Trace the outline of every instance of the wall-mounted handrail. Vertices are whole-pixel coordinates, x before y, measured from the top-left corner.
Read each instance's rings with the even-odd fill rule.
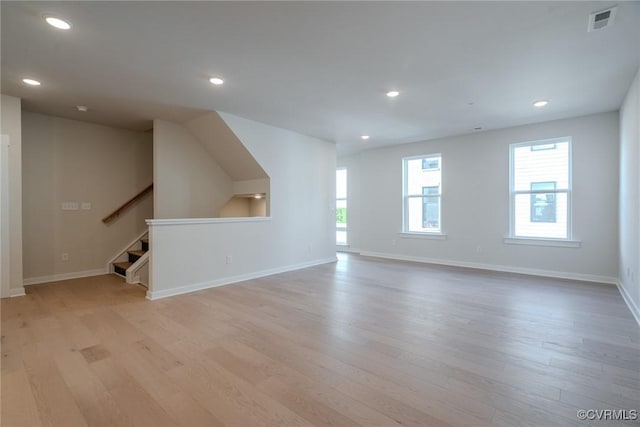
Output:
[[[102,223],[108,223],[116,218],[124,211],[134,204],[148,193],[152,191],[153,187],[153,183],[147,187],[136,195],[130,199],[117,209],[102,219]]]

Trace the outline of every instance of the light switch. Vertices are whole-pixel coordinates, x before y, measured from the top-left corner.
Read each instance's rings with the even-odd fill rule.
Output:
[[[92,205],[91,202],[82,202],[81,207],[82,210],[90,210],[92,209]]]
[[[61,206],[62,208],[62,210],[78,210],[79,206],[77,202],[63,202]]]

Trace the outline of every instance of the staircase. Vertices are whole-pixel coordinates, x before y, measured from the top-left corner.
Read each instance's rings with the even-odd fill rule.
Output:
[[[118,261],[112,263],[113,267],[113,272],[118,275],[122,277],[126,278],[126,273],[129,268],[149,250],[149,243],[148,238],[141,238],[139,242],[140,249],[130,249],[126,251],[127,257],[127,261]]]

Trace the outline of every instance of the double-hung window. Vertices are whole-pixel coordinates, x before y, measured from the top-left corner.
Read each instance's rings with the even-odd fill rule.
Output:
[[[337,169],[336,174],[336,244],[341,245],[347,245],[347,169]]]
[[[567,240],[571,240],[571,137],[512,144],[510,148],[510,237]]]
[[[414,233],[441,233],[441,206],[442,188],[441,177],[442,159],[440,154],[435,154],[424,156],[412,157],[403,159],[403,232]]]

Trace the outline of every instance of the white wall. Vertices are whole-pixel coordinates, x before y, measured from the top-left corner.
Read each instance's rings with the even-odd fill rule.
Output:
[[[261,199],[249,198],[249,216],[252,217],[267,216],[267,206],[266,199],[262,198]]]
[[[219,217],[222,218],[245,217],[262,217],[267,216],[266,211],[266,201],[264,198],[258,199],[251,197],[239,197],[237,196],[232,198],[221,208]]]
[[[338,165],[348,167],[349,245],[366,252],[401,258],[426,260],[446,263],[550,275],[578,277],[589,280],[614,282],[617,275],[618,218],[618,114],[614,112],[485,132],[370,150],[338,161]],[[573,238],[581,241],[581,248],[569,248],[510,245],[503,243],[509,229],[509,143],[546,139],[570,135],[573,139]],[[402,227],[402,157],[442,153],[443,168],[442,225],[447,240],[407,239],[399,235]]]
[[[256,179],[250,180],[234,181],[233,186],[233,191],[235,195],[250,194],[264,194],[263,199],[250,199],[249,204],[249,214],[246,216],[269,216],[270,186],[270,178],[265,178],[263,179]],[[219,215],[222,216],[232,216],[230,215]]]
[[[10,274],[10,236],[9,213],[9,135],[0,135],[0,297],[11,295]]]
[[[620,244],[619,253],[619,281],[622,292],[637,320],[640,324],[640,123],[640,69],[620,110],[620,200],[619,233]]]
[[[244,217],[250,217],[250,205],[249,203],[250,199],[246,197],[232,197],[220,210],[219,218],[223,218]]]
[[[149,195],[120,215],[117,219],[105,225],[101,220],[152,182],[153,142],[151,132],[138,132],[39,114],[24,112],[23,116],[23,207],[24,275],[26,284],[105,272],[107,261],[146,228],[145,219],[153,218],[153,197]],[[62,202],[91,203],[91,210],[61,210]],[[69,261],[62,261],[62,253],[69,253]]]
[[[190,291],[284,270],[335,260],[335,213],[334,209],[335,187],[335,145],[327,142],[227,114],[220,114],[225,121],[269,175],[271,187],[271,218],[232,220],[216,219],[200,223],[172,224],[157,220],[151,221],[151,285],[149,297],[154,298]],[[226,258],[229,254],[233,261],[227,265]]]
[[[22,143],[21,110],[21,99],[1,94],[0,113],[0,135],[8,135],[9,143],[8,155],[9,159],[8,183],[9,189],[9,243],[10,277],[9,295],[2,294],[2,297],[24,294],[23,284],[22,233]],[[1,237],[5,239],[6,235]]]
[[[188,121],[184,125],[211,155],[230,178],[235,181],[258,180],[268,178],[266,174],[259,163],[255,160],[220,116],[218,112],[212,111]]]
[[[238,181],[234,181],[233,186],[233,193],[236,194],[264,193],[269,193],[269,189],[270,185],[269,178],[262,179],[244,180]]]
[[[217,217],[220,210],[233,194],[233,183],[231,179],[202,144],[185,126],[161,120],[154,120],[154,210],[155,218],[203,218]]]

